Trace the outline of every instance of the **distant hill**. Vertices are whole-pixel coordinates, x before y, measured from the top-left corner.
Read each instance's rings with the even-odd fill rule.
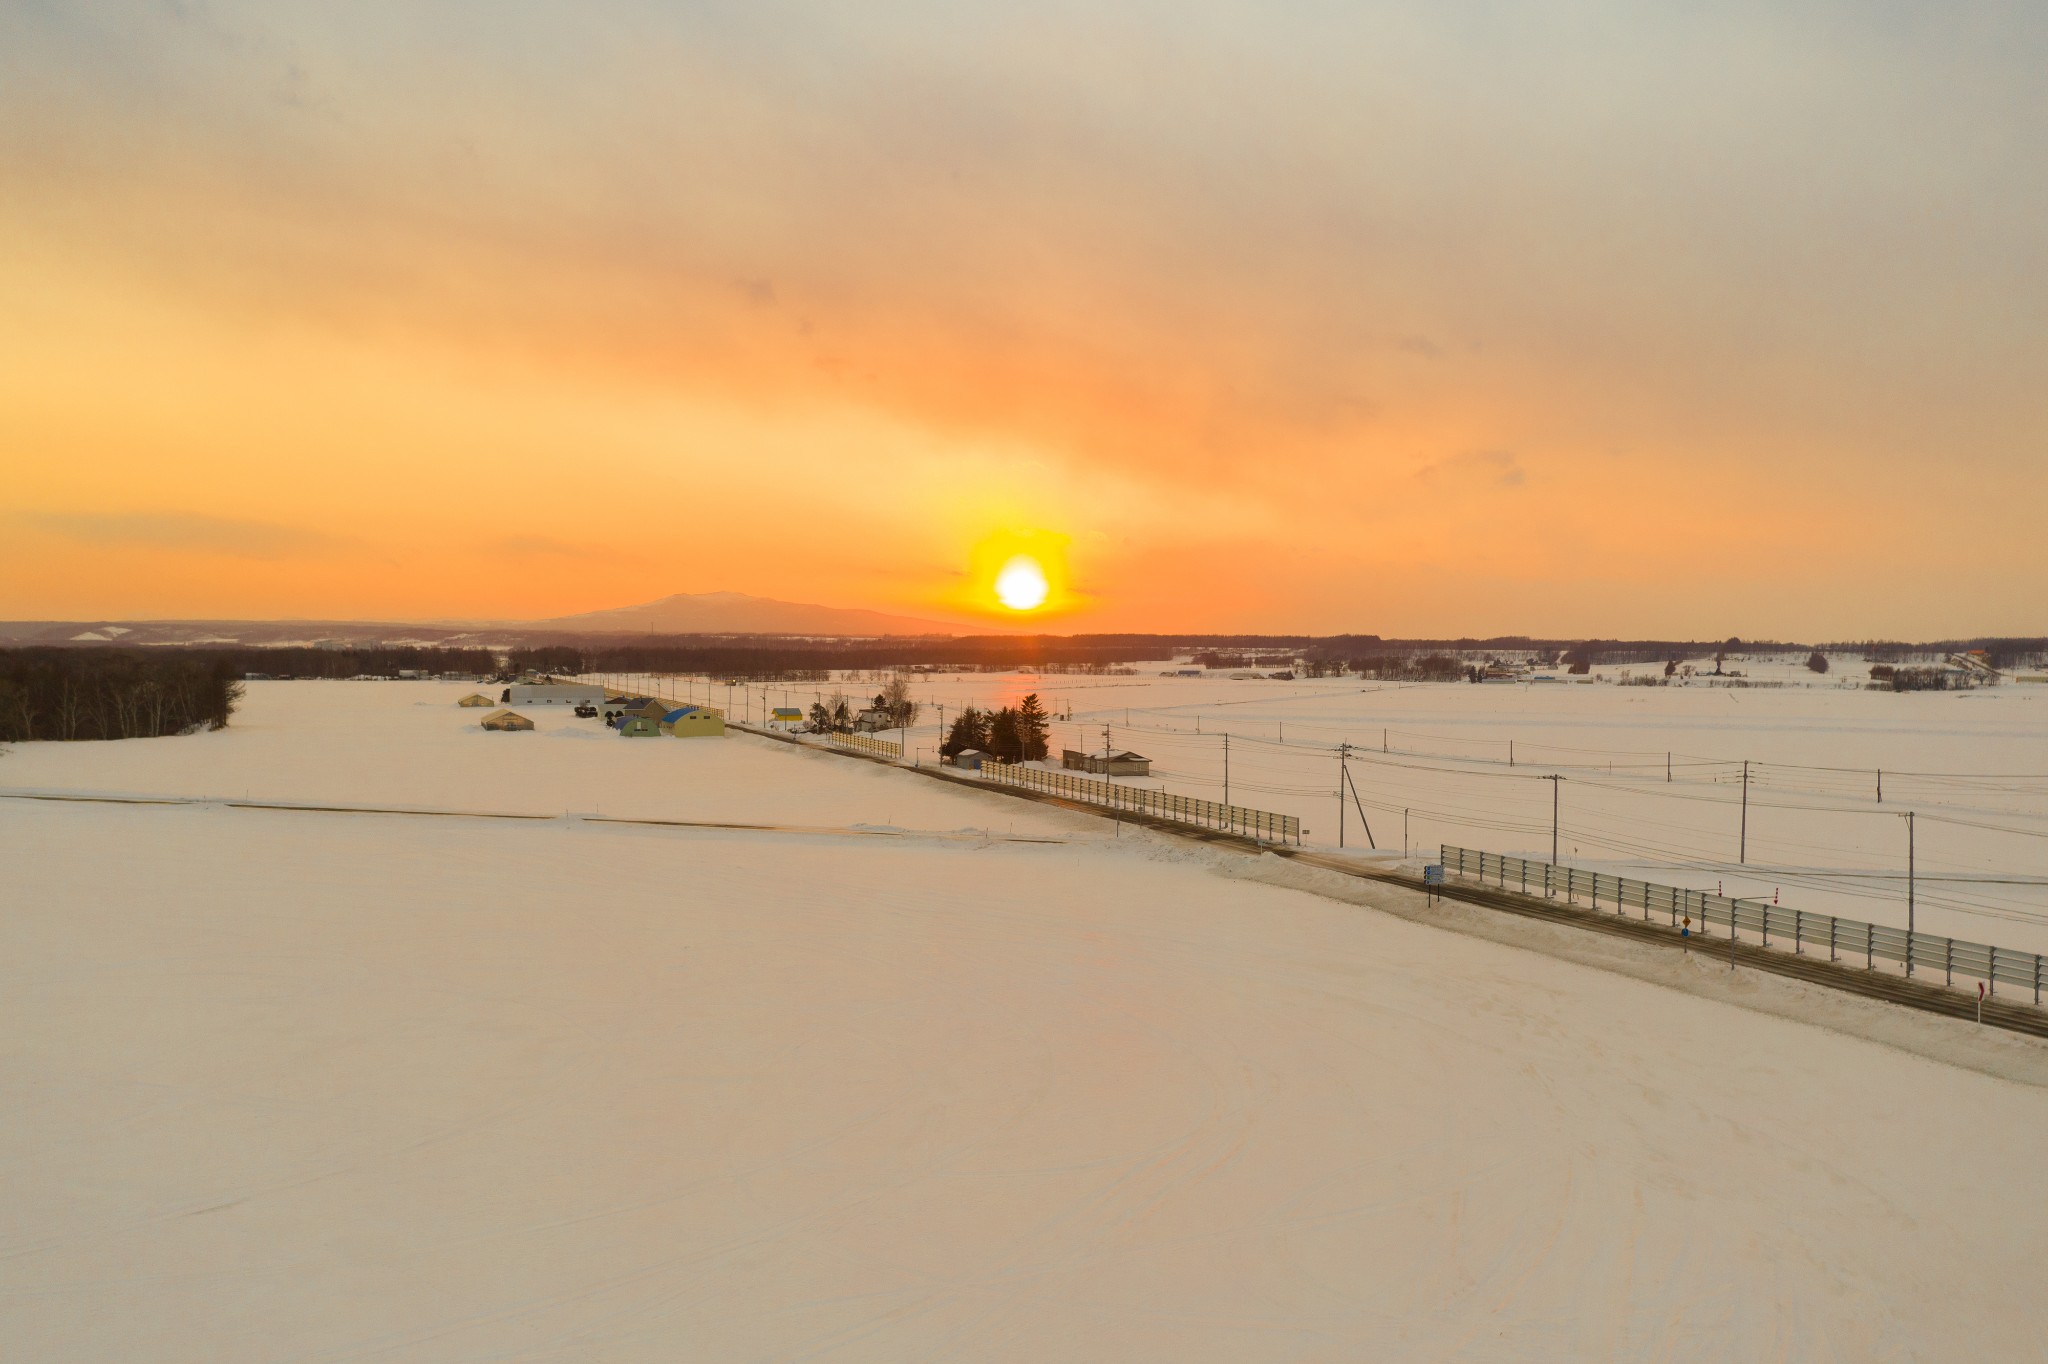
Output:
[[[648,603],[523,623],[530,628],[592,634],[781,634],[814,636],[955,635],[958,629],[945,623],[860,609],[840,608],[781,601],[731,591],[696,594],[679,593]]]
[[[128,621],[0,621],[0,647],[33,644],[216,645],[356,645],[377,643],[464,646],[514,644],[536,637],[575,635],[768,634],[818,637],[957,636],[961,631],[945,623],[872,611],[787,602],[732,592],[673,595],[653,602],[541,620],[424,622],[188,620]]]

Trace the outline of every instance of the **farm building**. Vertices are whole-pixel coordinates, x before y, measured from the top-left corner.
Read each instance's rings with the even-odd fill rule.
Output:
[[[1085,753],[1077,750],[1065,749],[1062,754],[1062,768],[1112,776],[1149,776],[1151,759],[1142,755],[1129,751],[1104,754]]]
[[[617,727],[620,735],[626,737],[658,737],[662,730],[657,720],[641,715],[628,715],[621,718]]]
[[[970,749],[962,751],[952,757],[950,761],[954,766],[968,770],[979,771],[983,763],[989,756],[984,751]]]
[[[535,727],[533,721],[526,717],[510,710],[501,709],[483,718],[481,722],[482,728],[493,731],[532,731]]]
[[[456,704],[461,707],[472,708],[490,706],[494,704],[488,697],[481,693],[473,692],[459,699]]]
[[[517,683],[507,688],[501,697],[501,701],[510,705],[573,705],[584,702],[598,704],[606,700],[604,687],[592,684],[550,682],[546,683]]]
[[[852,730],[856,733],[875,733],[898,727],[896,721],[884,708],[871,706],[861,710],[852,722]]]
[[[768,728],[793,731],[801,728],[804,723],[804,716],[801,708],[791,707],[776,707],[772,710]]]
[[[678,738],[701,737],[723,737],[726,731],[723,716],[707,708],[686,704],[665,714],[660,722],[660,728]]]

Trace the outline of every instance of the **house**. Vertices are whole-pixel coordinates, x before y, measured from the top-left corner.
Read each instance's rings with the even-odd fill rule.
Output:
[[[482,729],[493,731],[532,731],[535,727],[534,722],[528,718],[510,710],[501,709],[483,718],[481,722]]]
[[[1111,754],[1096,754],[1067,749],[1062,751],[1062,766],[1067,769],[1112,776],[1149,776],[1151,759],[1127,750]]]
[[[801,729],[805,723],[803,710],[795,707],[773,707],[768,727],[774,729],[792,731]]]
[[[726,731],[722,715],[707,708],[693,705],[686,705],[667,712],[659,722],[660,729],[679,738],[704,737],[724,737]]]
[[[572,706],[580,702],[601,703],[605,700],[605,688],[594,684],[549,682],[545,683],[517,683],[507,688],[500,700],[509,705],[559,705]]]
[[[600,708],[603,718],[609,721],[629,711],[636,712],[648,703],[651,698],[636,695],[632,696],[623,695],[601,701]]]
[[[854,718],[851,728],[855,733],[873,733],[898,727],[893,717],[884,708],[871,706],[860,711]]]
[[[625,737],[658,737],[662,732],[657,720],[646,716],[634,714],[621,717],[617,727],[619,734]]]
[[[486,707],[494,704],[489,698],[481,693],[472,692],[458,700],[457,705],[466,708]]]

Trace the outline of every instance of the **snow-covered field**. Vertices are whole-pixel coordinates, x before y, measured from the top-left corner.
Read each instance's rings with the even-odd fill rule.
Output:
[[[1352,745],[1347,767],[1359,800],[1344,813],[1346,847],[1366,847],[1360,808],[1378,847],[1431,852],[1442,843],[1548,859],[1552,838],[1552,774],[1560,775],[1557,840],[1562,861],[1668,884],[1714,889],[1902,927],[1906,924],[1910,810],[1918,929],[2028,951],[2048,951],[2048,685],[2009,685],[1959,692],[1897,694],[1856,689],[1868,667],[1841,656],[1823,679],[1793,660],[1732,658],[1728,666],[1783,688],[1637,687],[1608,682],[1496,685],[1379,683],[1354,677],[1286,681],[1159,677],[1172,663],[1141,665],[1139,677],[967,673],[919,679],[926,710],[912,743],[930,760],[938,744],[939,707],[1013,705],[1030,691],[1073,721],[1054,724],[1053,746],[1132,748],[1155,759],[1155,786],[1216,800],[1224,797],[1226,734],[1231,801],[1301,817],[1311,843],[1333,847],[1339,835],[1339,745]],[[697,695],[725,701],[726,689],[692,683]],[[1744,837],[1743,762],[1751,764]],[[814,690],[790,689],[790,701],[808,705]],[[781,705],[785,688],[754,689]]]
[[[2033,1040],[1997,1037],[2003,1079],[1848,1035],[1873,1016],[1967,1058],[1968,1027],[1691,962],[1642,961],[1649,981],[1415,921],[1408,896],[1377,890],[1389,913],[1274,885],[1273,862],[1109,829],[1096,820],[757,739],[628,741],[559,715],[533,735],[483,735],[451,686],[259,683],[230,731],[185,739],[19,747],[0,760],[0,785],[762,823],[781,831],[0,800],[0,1090],[0,1355],[40,1360],[1288,1359],[2026,1359],[2040,1354],[2048,1064]],[[1701,996],[1714,988],[1838,1023],[1825,1029]]]

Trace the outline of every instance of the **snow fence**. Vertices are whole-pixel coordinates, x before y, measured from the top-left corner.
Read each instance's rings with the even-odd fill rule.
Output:
[[[1659,884],[1511,856],[1441,845],[1442,864],[1449,870],[1507,890],[1552,898],[1562,893],[1572,903],[1584,895],[1595,910],[1610,905],[1618,915],[1639,907],[1645,920],[1663,912],[1674,929],[1685,916],[1695,919],[1703,936],[1713,926],[1725,927],[1730,937],[1744,932],[1760,935],[1764,946],[1789,944],[1795,954],[1826,948],[1830,962],[1864,956],[1866,968],[1874,969],[1880,960],[1901,965],[1908,976],[1939,969],[1950,986],[1957,976],[1983,981],[1993,997],[2000,983],[2031,993],[2033,1003],[2040,1006],[2048,976],[2048,956],[1769,904],[1763,901]]]
[[[1301,843],[1302,833],[1298,817],[1077,776],[1070,773],[985,759],[979,768],[984,778],[1070,799],[1242,835],[1262,841]]]

